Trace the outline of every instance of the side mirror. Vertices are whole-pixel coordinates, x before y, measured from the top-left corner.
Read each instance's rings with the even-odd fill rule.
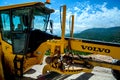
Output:
[[[50,32],[53,33],[53,20],[50,20]]]

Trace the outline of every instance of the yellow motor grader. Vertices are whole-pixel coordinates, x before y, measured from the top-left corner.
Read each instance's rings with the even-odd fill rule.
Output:
[[[70,34],[70,38],[65,38],[65,34],[66,14],[66,6],[62,6],[61,27],[62,32],[61,37],[56,36],[52,34],[46,33],[49,29],[51,33],[53,29],[53,23],[51,19],[50,21],[50,14],[54,12],[54,10],[46,7],[45,5],[49,3],[49,0],[47,0],[47,2],[46,3],[38,2],[32,2],[28,3],[20,4],[5,6],[1,6],[0,9],[0,80],[18,80],[18,78],[23,77],[23,74],[27,71],[34,65],[38,64],[42,64],[43,59],[46,52],[50,52],[48,53],[50,54],[45,60],[47,64],[43,69],[43,74],[45,74],[52,71],[57,72],[61,74],[74,74],[82,72],[80,71],[91,72],[94,66],[100,66],[113,69],[114,72],[119,74],[114,74],[116,75],[120,74],[119,73],[120,69],[120,57],[119,52],[120,48],[120,44],[115,44],[111,43],[101,42],[87,40],[77,39],[73,38],[74,17],[73,15],[72,18],[72,26]],[[89,53],[89,55],[99,55],[97,54],[103,55],[110,56],[113,58],[114,62],[109,62],[96,60],[92,57],[87,55],[87,57],[79,54],[83,52],[85,53]],[[75,69],[77,68],[69,68],[71,65],[73,66],[77,65],[81,68]],[[73,53],[77,52],[77,54]],[[67,65],[68,67],[67,69],[66,67]]]

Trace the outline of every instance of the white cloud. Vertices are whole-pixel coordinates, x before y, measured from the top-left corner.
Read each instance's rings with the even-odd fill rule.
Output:
[[[103,27],[106,28],[111,27],[120,26],[120,20],[119,22],[120,18],[120,10],[116,7],[111,8],[113,9],[109,9],[106,7],[107,3],[103,3],[103,5],[96,5],[94,6],[90,5],[86,5],[86,8],[82,9],[82,13],[78,12],[74,12],[73,14],[75,15],[75,32],[79,32],[86,29],[95,27],[95,28],[99,27]],[[77,9],[78,9],[76,6],[74,10]]]
[[[80,10],[80,8],[76,7],[74,7],[74,11],[75,11],[79,12]]]
[[[103,3],[102,5],[93,5],[87,4],[87,2],[84,4],[77,3],[77,5],[73,8],[72,9],[70,8],[67,9],[67,14],[66,19],[67,19],[66,23],[67,21],[66,26],[66,33],[70,32],[69,31],[69,25],[68,27],[69,22],[69,18],[71,14],[74,14],[75,16],[74,32],[80,32],[86,29],[91,28],[99,28],[101,27],[106,28],[111,27],[120,26],[120,20],[119,22],[120,18],[120,10],[116,7],[112,7],[114,8],[109,9],[106,7],[107,3]]]

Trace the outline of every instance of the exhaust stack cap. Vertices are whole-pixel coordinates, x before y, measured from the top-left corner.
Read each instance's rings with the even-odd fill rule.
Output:
[[[50,0],[46,0],[45,4],[46,2],[46,4],[50,4]]]

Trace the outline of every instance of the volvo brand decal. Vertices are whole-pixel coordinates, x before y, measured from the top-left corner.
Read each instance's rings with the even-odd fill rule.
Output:
[[[110,49],[102,48],[89,46],[81,45],[82,49],[85,50],[94,51],[101,52],[110,53]]]

